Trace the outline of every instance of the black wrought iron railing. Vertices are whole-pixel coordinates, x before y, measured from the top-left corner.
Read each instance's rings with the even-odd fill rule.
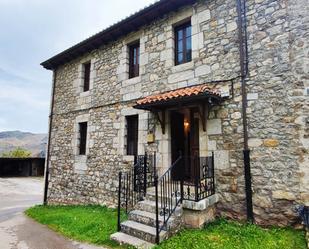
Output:
[[[214,194],[215,194],[215,190],[214,167],[214,154],[212,151],[212,155],[208,157],[194,157],[189,159],[193,163],[192,167],[191,179],[184,179],[184,190],[183,199],[197,202],[206,198]]]
[[[146,188],[154,186],[154,181],[156,169],[156,155],[155,153],[153,154],[149,154],[141,155],[137,156],[136,165],[135,163],[134,170],[135,168],[134,175],[135,179],[134,177],[135,184],[136,186],[141,185],[143,186],[143,190],[146,195]]]
[[[156,242],[159,243],[159,234],[163,229],[167,230],[167,223],[179,204],[180,204],[182,200],[183,190],[183,180],[173,180],[173,172],[176,168],[180,166],[183,159],[180,155],[179,157],[165,173],[159,178],[156,177],[155,182],[155,191],[156,213]],[[159,220],[159,214],[163,219],[160,226]]]
[[[146,194],[148,187],[154,186],[154,182],[156,169],[155,154],[151,155],[146,154],[138,156],[135,163],[133,168],[128,171],[124,172],[119,172],[118,185],[118,231],[120,231],[120,212],[122,208],[127,213],[132,210],[139,201],[143,200]]]
[[[180,156],[168,169],[162,176],[158,177],[156,167],[156,155],[148,155],[138,156],[134,166],[129,172],[119,172],[118,204],[118,231],[120,231],[120,210],[123,208],[127,213],[134,208],[134,206],[146,196],[148,187],[155,187],[156,224],[156,242],[159,243],[160,237],[160,231],[168,229],[168,221],[183,200],[199,201],[208,197],[215,193],[214,166],[214,154],[208,157],[199,157],[189,158]],[[192,172],[190,172],[188,180],[184,175],[178,173],[183,171],[184,164],[190,160]]]

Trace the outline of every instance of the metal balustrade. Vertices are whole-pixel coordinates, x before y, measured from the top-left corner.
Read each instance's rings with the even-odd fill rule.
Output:
[[[180,156],[168,169],[162,176],[158,177],[156,166],[156,155],[143,155],[137,157],[135,165],[129,172],[119,173],[118,204],[118,232],[121,228],[120,223],[120,212],[122,207],[127,213],[131,211],[138,202],[144,200],[147,193],[147,188],[154,187],[155,191],[156,243],[159,243],[159,236],[161,231],[168,229],[167,224],[170,218],[175,212],[184,199],[197,202],[215,194],[214,163],[214,153],[208,157],[186,157]],[[190,177],[187,179],[183,174],[180,178],[173,177],[173,172],[183,166],[188,159],[191,163],[191,168]],[[159,223],[159,215],[161,219]]]

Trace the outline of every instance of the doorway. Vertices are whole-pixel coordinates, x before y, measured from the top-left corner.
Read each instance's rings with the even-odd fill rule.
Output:
[[[170,112],[171,136],[171,150],[172,164],[176,161],[180,155],[184,158],[172,172],[172,176],[174,180],[178,180],[183,179],[186,181],[192,181],[199,172],[196,170],[199,162],[199,118],[197,114],[198,110],[195,108],[190,108],[186,109],[179,110]]]

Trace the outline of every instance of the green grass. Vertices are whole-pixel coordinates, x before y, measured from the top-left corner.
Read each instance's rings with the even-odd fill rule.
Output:
[[[304,231],[295,230],[291,228],[274,228],[265,229],[255,225],[237,223],[221,219],[206,226],[205,228],[197,230],[184,229],[175,236],[157,246],[157,249],[224,249],[306,249],[306,245]],[[127,248],[129,247],[120,246],[115,242],[110,240],[110,235],[116,231],[117,219],[117,210],[99,206],[36,206],[27,210],[26,214],[39,222],[64,235],[65,236],[75,240],[87,242],[111,248]],[[122,214],[122,219],[126,218],[126,214]]]
[[[274,228],[264,229],[258,226],[249,224],[242,224],[235,222],[229,222],[222,219],[208,225],[204,228],[199,230],[183,230],[175,236],[156,247],[162,249],[172,248],[185,249],[262,249],[307,249],[306,245],[304,233],[303,231],[298,231],[291,228]]]
[[[106,246],[110,248],[125,248],[124,246],[120,246],[115,242],[110,239],[110,235],[116,231],[117,225],[117,210],[99,206],[36,206],[26,210],[25,213],[30,217],[41,223],[46,225],[53,230],[62,234],[65,236],[75,240]],[[122,213],[122,219],[124,219],[126,215]]]

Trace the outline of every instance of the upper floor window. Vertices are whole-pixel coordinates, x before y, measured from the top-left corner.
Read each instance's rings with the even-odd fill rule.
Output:
[[[83,65],[84,78],[83,76],[83,90],[84,92],[89,91],[90,81],[90,77],[91,63],[89,62],[85,63]]]
[[[87,136],[87,122],[83,122],[79,123],[79,155],[86,155]]]
[[[140,51],[140,46],[139,42],[138,42],[129,46],[129,78],[133,78],[139,76],[139,69]]]
[[[188,22],[186,23],[175,27],[175,64],[177,65],[192,61],[192,48],[191,35],[192,37],[191,30],[191,24],[192,23]]]

